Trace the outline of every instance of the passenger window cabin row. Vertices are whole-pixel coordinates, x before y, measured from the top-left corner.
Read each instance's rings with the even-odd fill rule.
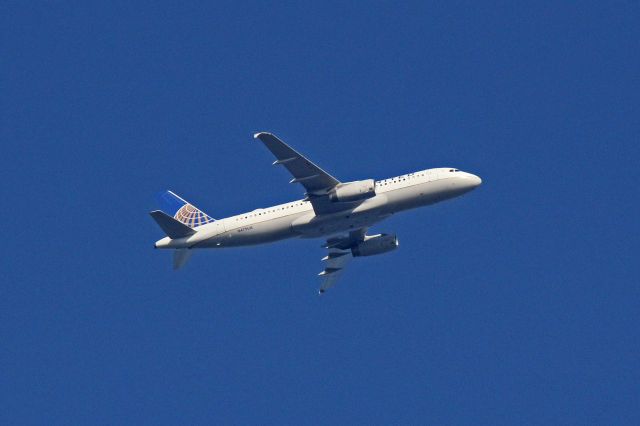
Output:
[[[269,213],[273,213],[279,210],[283,210],[295,207],[296,206],[301,206],[305,203],[304,202],[300,202],[298,203],[287,205],[282,207],[269,210],[251,214],[246,215],[243,217],[236,217],[235,219],[236,221],[243,220],[253,217],[259,216],[266,215]]]
[[[406,175],[400,176],[394,178],[388,179],[381,181],[377,181],[376,184],[378,186],[384,186],[389,185],[410,179],[418,177],[422,177],[426,176],[426,173],[412,174],[414,173]]]

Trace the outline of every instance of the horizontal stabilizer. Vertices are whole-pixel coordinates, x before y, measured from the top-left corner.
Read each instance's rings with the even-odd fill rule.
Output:
[[[149,212],[152,217],[167,235],[172,239],[181,238],[189,236],[195,233],[196,231],[188,226],[159,210]]]

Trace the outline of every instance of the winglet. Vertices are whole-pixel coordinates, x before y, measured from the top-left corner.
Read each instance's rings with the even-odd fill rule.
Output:
[[[272,133],[261,131],[262,132],[258,132],[253,135],[254,139],[258,139],[259,137],[263,135],[267,135],[274,136]]]

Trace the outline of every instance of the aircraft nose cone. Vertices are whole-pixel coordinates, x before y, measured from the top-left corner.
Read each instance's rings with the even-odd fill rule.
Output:
[[[462,176],[464,184],[463,182],[464,187],[468,190],[471,190],[477,188],[482,183],[482,179],[478,176],[470,173],[466,173]]]

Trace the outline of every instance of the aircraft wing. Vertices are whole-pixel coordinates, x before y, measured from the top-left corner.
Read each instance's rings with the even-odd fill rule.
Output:
[[[273,164],[276,165],[281,164],[294,176],[290,183],[299,183],[303,185],[307,193],[307,196],[318,196],[325,195],[340,182],[335,178],[272,134],[265,132],[259,132],[254,135],[254,138],[259,139],[274,155],[276,159]]]
[[[328,254],[322,259],[325,263],[325,269],[319,275],[321,278],[321,285],[319,290],[319,294],[323,294],[328,289],[334,286],[339,279],[344,269],[352,258],[351,247],[356,244],[364,240],[367,228],[363,228],[358,230],[350,232],[347,236],[328,239],[324,247],[328,249]]]

